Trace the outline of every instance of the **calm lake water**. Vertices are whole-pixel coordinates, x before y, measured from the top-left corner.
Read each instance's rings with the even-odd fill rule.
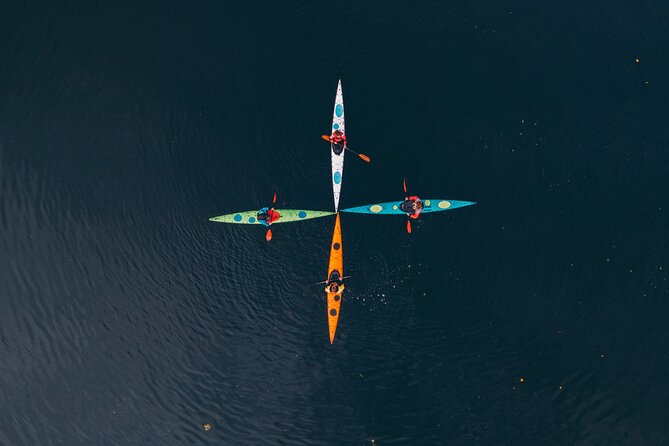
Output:
[[[19,2],[3,5],[0,15],[0,445],[660,445],[669,444],[669,286],[668,186],[669,160],[669,5],[659,1],[512,2],[221,2]],[[475,206],[422,217],[407,235],[404,218],[343,214],[342,227],[347,285],[335,344],[329,345],[323,287],[312,283],[325,279],[334,217],[276,226],[271,244],[260,227],[213,224],[208,217],[266,206],[277,191],[279,207],[332,210],[329,146],[318,138],[329,131],[337,80],[342,78],[349,146],[372,157],[371,165],[347,155],[340,207],[403,199],[402,180],[406,176],[410,194],[478,202]]]

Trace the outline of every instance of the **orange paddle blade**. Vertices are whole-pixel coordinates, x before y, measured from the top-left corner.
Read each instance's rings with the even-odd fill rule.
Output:
[[[322,135],[321,138],[326,141],[330,142],[330,137],[326,135]]]
[[[272,233],[271,229],[268,229],[268,230],[266,234],[266,240],[269,242],[272,238]]]
[[[412,231],[411,226],[410,220],[407,220],[407,231],[410,235]]]
[[[363,154],[358,154],[359,158],[368,163],[371,163],[371,160],[367,155]]]

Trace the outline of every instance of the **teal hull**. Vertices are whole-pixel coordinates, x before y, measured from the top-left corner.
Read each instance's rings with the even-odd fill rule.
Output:
[[[291,209],[276,209],[274,210],[280,214],[280,218],[272,223],[273,224],[300,221],[334,215],[335,212]],[[257,218],[258,211],[243,211],[245,212],[240,212],[228,214],[210,218],[209,220],[217,222],[239,224],[261,224]]]
[[[344,209],[340,212],[388,215],[407,215],[399,208],[403,201],[398,201],[396,202],[376,203],[362,206]],[[421,213],[427,213],[451,210],[475,204],[474,202],[438,199],[423,199],[424,207]]]

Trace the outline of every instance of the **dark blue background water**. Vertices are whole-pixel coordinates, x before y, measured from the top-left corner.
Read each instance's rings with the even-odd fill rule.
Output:
[[[355,2],[145,2],[76,2],[4,4],[0,20],[0,445],[364,444],[393,445],[667,444],[669,440],[669,384],[667,182],[669,155],[669,9],[665,2],[421,2]],[[345,269],[350,274],[335,345],[329,345],[322,287],[308,285],[325,278],[333,218],[277,226],[269,245],[258,228],[212,224],[207,217],[266,205],[277,190],[281,207],[332,209],[328,146],[318,139],[329,127],[337,79],[343,81],[349,144],[374,158],[370,166],[347,156],[341,207],[402,198],[401,180],[406,175],[412,194],[477,201],[476,206],[423,217],[408,236],[402,219],[343,214]]]

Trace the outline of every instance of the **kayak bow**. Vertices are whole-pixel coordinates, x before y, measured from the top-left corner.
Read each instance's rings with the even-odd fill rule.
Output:
[[[275,209],[274,211],[279,213],[280,217],[276,220],[271,223],[273,224],[300,221],[328,216],[334,214],[334,212],[324,211],[289,209]],[[228,214],[215,217],[209,218],[210,221],[226,223],[243,224],[262,224],[257,220],[258,211],[246,211]]]
[[[344,278],[343,265],[343,254],[342,239],[340,221],[340,217],[337,213],[335,224],[331,247],[328,270],[328,279],[331,278],[334,271],[338,272],[338,277]],[[337,327],[340,312],[340,308],[343,290],[343,286],[337,293],[333,293],[327,292],[327,302],[328,320],[329,336],[331,344],[333,344]]]
[[[393,202],[378,203],[344,209],[340,212],[370,214],[393,215],[406,215],[406,213],[400,209],[400,205],[404,202],[402,201]],[[451,210],[475,204],[475,202],[451,200],[439,199],[423,199],[424,207],[421,213],[427,213]]]
[[[344,159],[345,151],[342,146],[331,143],[331,159],[332,181],[334,202],[335,212],[337,212],[340,195],[343,172]],[[336,95],[334,107],[331,134],[336,130],[340,130],[345,136],[344,110],[343,95],[342,91],[341,80],[339,80]]]

